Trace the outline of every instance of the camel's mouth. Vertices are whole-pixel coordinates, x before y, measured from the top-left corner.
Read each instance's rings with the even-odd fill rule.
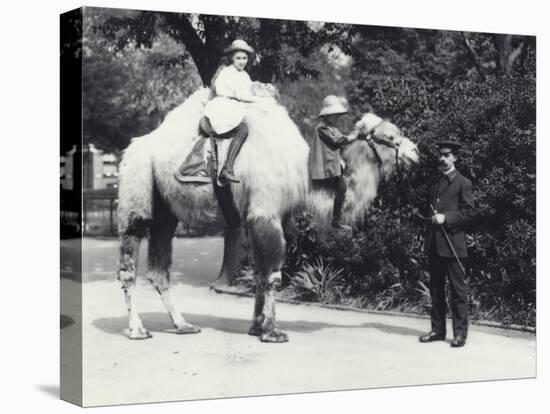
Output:
[[[418,154],[415,153],[411,155],[405,155],[403,158],[403,160],[405,164],[407,167],[411,167],[419,164],[420,162],[420,158]]]
[[[410,167],[416,165],[420,163],[420,154],[418,149],[416,145],[410,141],[406,140],[407,141],[403,140],[400,146],[400,157],[401,161],[406,165],[404,166]]]

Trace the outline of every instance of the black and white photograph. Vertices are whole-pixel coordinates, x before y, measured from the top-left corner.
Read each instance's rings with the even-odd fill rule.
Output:
[[[37,24],[21,24],[21,37],[3,37],[19,53],[6,61],[10,111],[6,142],[17,141],[21,149],[10,148],[6,205],[15,211],[3,213],[9,227],[5,296],[7,375],[13,379],[10,399],[23,398],[20,409],[67,412],[84,407],[143,411],[192,409],[238,412],[290,411],[539,412],[545,379],[544,310],[544,179],[542,50],[546,42],[538,6],[506,2],[492,9],[481,3],[358,4],[260,5],[133,1],[112,0],[86,5],[66,1],[44,13],[44,39]],[[15,386],[22,380],[35,384],[27,400]],[[500,21],[500,13],[518,17]],[[44,55],[55,65],[50,71]]]
[[[536,36],[187,13],[86,7],[61,15],[61,290],[61,346],[68,348],[79,336],[82,362],[74,371],[71,352],[62,353],[61,398],[86,406],[186,400],[522,378],[536,376]],[[82,69],[75,90],[71,71],[76,64]],[[81,290],[80,304],[70,296]],[[78,126],[83,136],[70,133]]]

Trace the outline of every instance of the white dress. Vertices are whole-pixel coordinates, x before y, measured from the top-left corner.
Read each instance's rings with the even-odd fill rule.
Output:
[[[222,134],[234,129],[243,119],[245,114],[246,104],[240,100],[246,96],[250,96],[251,92],[252,82],[247,72],[243,70],[240,71],[231,65],[223,68],[219,73],[212,88],[214,92],[215,97],[207,103],[204,114],[209,120],[213,130],[218,134]]]

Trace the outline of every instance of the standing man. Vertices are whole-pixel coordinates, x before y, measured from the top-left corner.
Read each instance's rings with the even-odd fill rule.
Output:
[[[429,260],[430,290],[432,304],[431,317],[431,331],[418,339],[423,343],[445,340],[446,334],[446,316],[445,279],[449,279],[451,295],[451,304],[454,338],[451,343],[452,348],[465,346],[468,329],[468,305],[464,271],[460,259],[467,257],[464,227],[471,222],[475,214],[472,191],[472,183],[455,168],[459,144],[453,141],[439,141],[438,145],[440,174],[415,190],[409,185],[408,191],[412,202],[429,210],[432,216],[425,235],[424,248]]]
[[[344,162],[340,154],[340,149],[345,145],[351,141],[337,129],[336,124],[339,118],[348,112],[338,97],[333,95],[329,95],[323,100],[322,108],[318,116],[321,120],[316,129],[311,148],[309,163],[310,175],[313,181],[313,185],[324,188],[335,193],[333,209],[332,226],[339,229],[351,230],[350,226],[344,224],[342,218],[342,211],[347,187],[343,176],[344,166]]]

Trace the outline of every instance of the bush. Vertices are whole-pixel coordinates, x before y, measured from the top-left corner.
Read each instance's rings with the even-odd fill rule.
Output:
[[[327,263],[319,256],[312,264],[306,263],[303,268],[294,275],[291,280],[291,285],[296,293],[298,298],[313,301],[318,301],[324,303],[332,303],[339,302],[342,297],[342,281],[344,276],[343,269],[335,267],[332,263]]]
[[[369,101],[380,114],[389,117],[417,142],[427,161],[413,172],[412,183],[418,185],[435,172],[435,141],[453,136],[463,144],[457,168],[473,182],[478,215],[467,236],[469,258],[464,261],[467,271],[472,318],[492,319],[503,322],[534,326],[536,317],[536,163],[535,80],[534,69],[508,76],[491,76],[482,82],[459,78],[437,89],[417,79],[394,80],[380,77],[366,86],[364,72],[352,72],[352,107],[360,108]],[[290,275],[299,271],[300,267],[321,258],[347,276],[341,289],[346,299],[371,308],[419,311],[429,305],[427,286],[429,282],[422,245],[424,223],[413,215],[397,179],[382,184],[377,200],[366,215],[361,225],[354,227],[353,234],[324,234],[311,228],[307,214],[298,218],[298,244],[291,248],[285,271]]]
[[[303,268],[308,274],[323,266],[318,265],[311,268],[310,263],[329,262],[333,269],[339,269],[344,277],[340,280],[342,284],[340,290],[344,297],[337,299],[348,302],[359,299],[362,307],[390,309],[406,303],[419,302],[414,306],[424,306],[423,296],[419,289],[419,282],[425,281],[426,276],[422,269],[421,241],[418,230],[415,225],[403,220],[397,210],[390,214],[384,212],[376,205],[369,213],[360,227],[356,227],[353,233],[345,232],[336,234],[330,230],[316,230],[309,225],[311,218],[307,215],[300,216],[298,220],[298,232],[297,243],[289,247],[289,254],[284,270],[293,285],[296,278],[303,279]]]
[[[456,167],[473,182],[478,216],[468,232],[467,241],[470,256],[465,262],[472,318],[485,318],[531,326],[535,325],[536,305],[536,80],[534,38],[519,37],[514,41],[525,42],[524,56],[516,62],[511,75],[505,75],[495,60],[499,53],[494,44],[494,36],[468,33],[486,72],[482,77],[470,60],[460,32],[431,31],[363,26],[357,28],[353,66],[343,72],[340,81],[326,73],[316,79],[304,79],[279,85],[282,97],[288,97],[285,104],[305,135],[310,137],[320,102],[325,93],[341,94],[340,87],[344,82],[352,114],[358,115],[372,108],[380,116],[389,118],[409,137],[417,143],[425,159],[410,177],[413,185],[419,185],[436,172],[436,140],[454,138],[463,144]],[[284,269],[284,284],[291,285],[308,298],[323,296],[316,293],[318,269],[329,264],[333,271],[341,271],[338,288],[341,295],[325,296],[323,300],[339,300],[371,308],[421,311],[429,305],[429,280],[425,256],[422,251],[422,239],[425,223],[413,214],[396,178],[382,184],[376,201],[360,223],[348,234],[313,229],[307,213],[297,215],[296,244],[290,245]]]

